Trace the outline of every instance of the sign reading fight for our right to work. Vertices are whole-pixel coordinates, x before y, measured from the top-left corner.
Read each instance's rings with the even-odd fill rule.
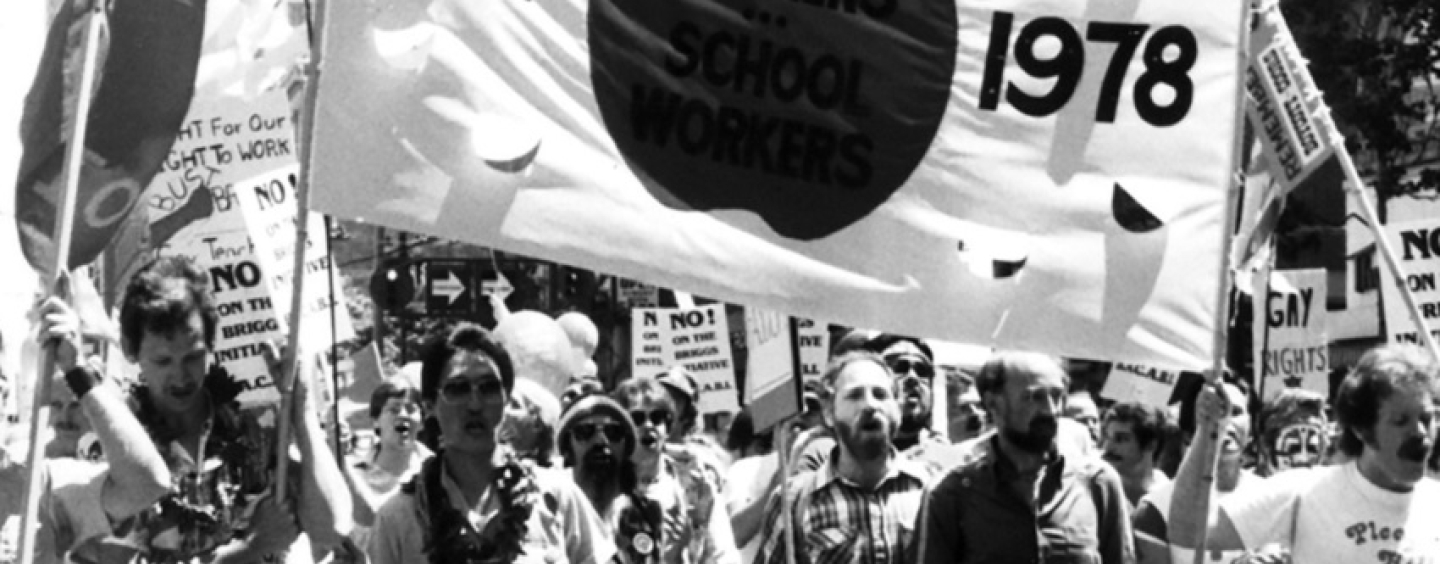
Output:
[[[1083,358],[1122,358],[1156,366],[1197,369],[1209,366],[1219,308],[1223,203],[1232,178],[1247,0],[1087,2],[1008,0],[978,2],[671,0],[398,0],[330,4],[314,135],[314,207],[327,214],[477,243],[812,319],[948,340],[1036,350]]]
[[[1271,281],[1263,307],[1255,310],[1265,318],[1266,332],[1254,335],[1256,339],[1263,339],[1263,380],[1260,385],[1263,392],[1262,400],[1269,401],[1286,388],[1302,388],[1325,396],[1329,396],[1329,376],[1330,370],[1326,299],[1327,279],[1325,269],[1271,271]]]
[[[1393,222],[1385,226],[1385,235],[1395,250],[1407,279],[1398,283],[1387,267],[1381,265],[1381,296],[1385,316],[1384,321],[1388,342],[1421,343],[1416,323],[1401,295],[1401,283],[1413,294],[1421,316],[1424,320],[1424,328],[1440,340],[1440,281],[1440,219],[1427,219],[1405,222]]]
[[[654,376],[677,364],[684,366],[696,380],[699,396],[697,406],[702,413],[739,412],[739,406],[727,316],[723,304],[713,304],[689,309],[661,308],[632,308],[632,376]]]

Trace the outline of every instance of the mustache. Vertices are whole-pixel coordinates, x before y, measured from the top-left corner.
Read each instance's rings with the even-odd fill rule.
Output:
[[[1431,445],[1427,444],[1426,440],[1418,438],[1413,438],[1404,442],[1398,450],[1397,454],[1401,459],[1413,462],[1423,462],[1431,455]]]

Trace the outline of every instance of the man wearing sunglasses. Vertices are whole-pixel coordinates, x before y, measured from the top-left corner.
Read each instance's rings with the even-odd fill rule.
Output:
[[[936,374],[932,349],[920,339],[893,334],[881,334],[868,342],[865,348],[881,356],[895,379],[900,394],[901,420],[894,441],[895,446],[904,453],[925,441],[938,439],[938,435],[930,428],[933,403],[932,385]]]
[[[461,324],[447,338],[430,344],[422,361],[421,396],[438,425],[440,449],[423,466],[418,475],[385,503],[376,516],[373,533],[366,551],[374,564],[458,564],[464,562],[513,562],[532,559],[554,563],[604,564],[614,556],[614,547],[599,518],[581,490],[563,474],[534,469],[500,441],[501,424],[516,377],[509,353],[485,330],[472,324]]]
[[[559,450],[575,482],[583,491],[608,528],[607,534],[616,541],[619,564],[661,563],[662,509],[659,504],[640,493],[633,463],[630,458],[636,449],[638,438],[630,416],[619,404],[605,396],[589,396],[579,400],[563,416],[558,434]]]
[[[655,377],[636,377],[621,383],[612,394],[613,399],[628,413],[637,430],[638,446],[632,456],[641,493],[660,504],[663,515],[663,533],[658,543],[663,562],[670,564],[731,564],[740,562],[730,522],[723,503],[718,503],[719,487],[692,455],[666,442],[671,426],[676,424],[676,408],[663,384]]]

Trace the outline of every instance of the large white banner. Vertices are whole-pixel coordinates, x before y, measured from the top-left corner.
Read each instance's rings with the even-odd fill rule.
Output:
[[[1242,2],[1065,2],[1038,0],[854,3],[597,0],[360,0],[328,3],[313,166],[314,208],[338,216],[489,245],[794,315],[964,342],[1031,348],[1086,358],[1123,358],[1159,366],[1199,369],[1210,362],[1220,277],[1222,199],[1230,180],[1239,88]]]
[[[1385,227],[1385,235],[1396,252],[1406,276],[1404,283],[1413,294],[1426,327],[1436,338],[1440,337],[1440,279],[1440,219],[1428,219],[1389,223]],[[1381,264],[1381,287],[1386,337],[1389,342],[1421,343],[1416,323],[1401,294],[1400,286],[1388,267]]]

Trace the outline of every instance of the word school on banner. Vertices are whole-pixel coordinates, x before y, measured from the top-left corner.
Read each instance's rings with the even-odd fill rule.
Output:
[[[1268,402],[1286,388],[1302,388],[1328,397],[1330,365],[1326,298],[1327,282],[1325,269],[1304,269],[1271,272],[1272,281],[1262,311],[1266,320],[1267,332],[1254,337],[1265,339],[1263,361],[1263,399]]]
[[[1381,296],[1385,316],[1384,322],[1389,342],[1420,343],[1418,328],[1401,295],[1400,284],[1408,288],[1414,296],[1424,323],[1424,329],[1440,338],[1440,218],[1404,222],[1393,222],[1385,226],[1385,234],[1396,247],[1406,278],[1403,282],[1396,280],[1388,268],[1381,268]]]
[[[1209,364],[1218,308],[1222,203],[1230,180],[1240,89],[1241,0],[1057,3],[1015,0],[974,3],[877,1],[856,3],[600,0],[399,0],[382,5],[335,3],[329,7],[314,150],[315,208],[330,214],[497,247],[807,318],[955,341],[1041,350],[1083,358],[1123,358],[1155,366],[1198,369]]]
[[[678,364],[684,366],[694,377],[699,388],[698,408],[702,413],[739,412],[738,393],[735,384],[735,373],[726,313],[723,304],[712,304],[687,310],[664,308],[632,308],[632,374],[636,376],[658,375],[671,366]]]

